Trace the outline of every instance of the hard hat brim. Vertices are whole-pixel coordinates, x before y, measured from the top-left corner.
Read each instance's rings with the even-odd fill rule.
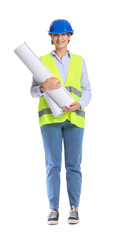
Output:
[[[55,31],[57,32],[52,32],[48,31],[49,36],[51,34],[56,34],[69,33],[72,35],[73,35],[74,31],[69,31],[61,32]]]

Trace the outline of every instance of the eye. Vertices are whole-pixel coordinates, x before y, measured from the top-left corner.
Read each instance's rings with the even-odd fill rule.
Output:
[[[54,36],[57,36],[57,34],[54,34]]]

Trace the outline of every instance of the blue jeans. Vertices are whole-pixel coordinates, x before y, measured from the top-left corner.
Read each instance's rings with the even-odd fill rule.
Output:
[[[82,176],[81,169],[80,164],[81,166],[82,154],[82,146],[84,130],[83,128],[80,128],[73,124],[68,120],[64,121],[66,122],[59,123],[55,123],[43,125],[40,127],[41,131],[43,142],[45,153],[46,175],[46,179],[47,193],[49,201],[49,205],[50,209],[58,209],[59,207],[60,184],[61,159],[62,149],[62,138],[64,142],[65,165],[66,170],[66,174],[67,188],[70,206],[75,205],[73,206],[78,207],[79,205],[81,190]]]

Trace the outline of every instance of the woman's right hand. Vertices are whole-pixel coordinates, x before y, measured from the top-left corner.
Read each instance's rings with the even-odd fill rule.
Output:
[[[48,77],[50,78],[46,79],[46,81],[42,84],[43,88],[47,89],[45,90],[52,89],[57,89],[61,87],[62,85],[60,81],[59,82],[58,78],[52,77]]]

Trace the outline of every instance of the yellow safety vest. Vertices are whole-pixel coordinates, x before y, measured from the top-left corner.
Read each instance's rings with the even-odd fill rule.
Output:
[[[64,85],[60,75],[57,67],[54,60],[50,53],[44,56],[41,56],[41,60],[46,67],[51,71],[54,76],[60,80],[61,84],[67,89],[72,96],[75,101],[78,101],[81,95],[81,79],[82,63],[82,59],[80,55],[76,55],[71,53],[70,63],[68,73],[65,83]],[[67,119],[72,123],[79,127],[84,128],[85,128],[85,111],[84,109],[80,110],[78,109],[74,111],[70,112],[64,112],[64,114],[58,117],[54,117],[44,96],[41,96],[39,99],[38,111],[39,117],[39,123],[40,127],[45,124],[58,123],[63,122]]]

